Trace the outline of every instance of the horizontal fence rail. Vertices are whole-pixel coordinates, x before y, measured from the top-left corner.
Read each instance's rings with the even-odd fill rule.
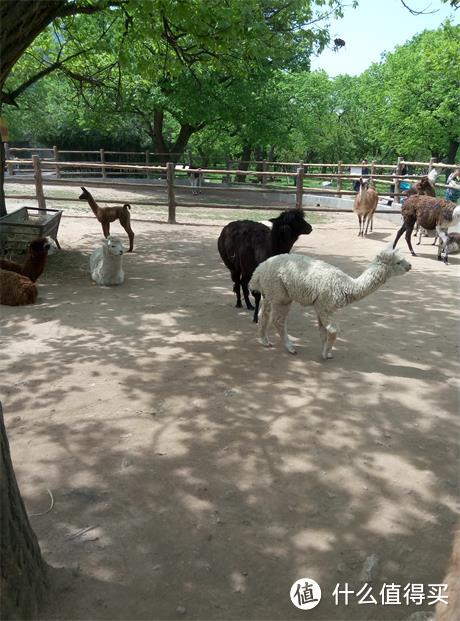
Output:
[[[254,198],[262,192],[261,203],[267,194],[292,195],[296,206],[310,212],[318,211],[349,212],[351,208],[302,207],[305,194],[317,197],[351,197],[356,195],[356,191],[349,187],[362,176],[356,172],[363,164],[331,163],[277,162],[266,161],[254,162],[262,169],[231,168],[229,160],[226,168],[194,167],[180,163],[169,162],[165,165],[148,164],[151,153],[130,151],[123,152],[109,151],[58,151],[57,147],[49,148],[8,147],[6,164],[9,175],[5,176],[5,183],[35,185],[35,195],[5,195],[9,199],[36,200],[40,208],[46,209],[46,200],[54,201],[79,202],[78,198],[45,195],[43,186],[69,186],[108,187],[121,190],[164,190],[164,198],[160,201],[129,199],[124,201],[98,198],[98,202],[118,204],[129,202],[135,205],[168,207],[168,222],[176,223],[176,207],[224,209],[279,210],[283,206],[245,204],[238,199],[238,204],[177,200],[176,193],[192,192],[196,194],[228,192],[235,193],[246,191]],[[399,158],[397,165],[368,163],[369,174],[365,177],[371,177],[384,199],[401,197],[400,185],[402,181],[413,183],[424,175],[400,175],[403,165],[414,165],[424,167],[428,172],[434,168],[455,168],[455,165],[434,162],[409,162]],[[104,160],[106,155],[143,155],[145,161],[141,163],[123,163]],[[58,158],[64,154],[83,154],[99,155],[99,161],[66,161]],[[142,175],[146,180],[139,182],[119,181],[108,174],[133,176]],[[31,152],[31,158],[11,156],[12,152]],[[400,214],[400,209],[386,209],[377,213]],[[54,158],[40,156],[35,152],[53,152]],[[318,187],[310,185],[314,180],[327,182]],[[88,180],[87,175],[99,175],[99,180]],[[334,168],[337,172],[324,172],[324,168]],[[273,167],[283,166],[284,170],[269,170]],[[446,188],[446,184],[436,183],[438,188]],[[392,169],[391,174],[377,171]],[[239,166],[249,163],[238,161]],[[284,185],[275,185],[277,179],[279,184],[284,181]],[[313,168],[321,172],[311,172]],[[293,171],[286,171],[289,166]],[[195,182],[188,185],[189,180]]]

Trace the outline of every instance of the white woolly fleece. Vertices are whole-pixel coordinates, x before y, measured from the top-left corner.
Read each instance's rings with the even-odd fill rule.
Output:
[[[397,252],[386,248],[378,254],[368,268],[358,278],[353,278],[338,268],[323,261],[299,254],[283,254],[272,257],[259,265],[255,271],[249,285],[250,289],[261,292],[268,300],[283,304],[295,301],[305,306],[314,305],[319,310],[324,310],[329,313],[350,303],[364,297],[382,285],[389,277],[407,272],[412,266]]]
[[[124,272],[122,268],[123,252],[124,252],[123,245],[120,239],[116,237],[110,236],[106,239],[102,240],[101,246],[95,248],[90,256],[90,269],[92,278],[99,286],[108,286],[119,285],[124,282]]]

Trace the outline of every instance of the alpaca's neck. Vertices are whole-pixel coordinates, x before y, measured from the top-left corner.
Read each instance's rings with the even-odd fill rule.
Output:
[[[380,264],[373,264],[363,272],[359,277],[352,279],[352,283],[349,302],[357,301],[365,297],[373,292],[383,285],[390,276],[389,270],[387,266]]]
[[[46,255],[37,259],[37,257],[33,257],[29,254],[28,254],[21,268],[22,274],[27,277],[34,282],[35,282],[42,273],[44,269],[46,259]]]
[[[278,231],[272,229],[270,240],[271,244],[271,256],[280,254],[289,253],[296,240],[292,235],[280,235]]]
[[[365,186],[361,186],[359,194],[359,200],[361,203],[365,203],[367,198],[367,189]]]
[[[99,206],[98,205],[92,196],[89,192],[87,192],[86,197],[87,200],[93,212],[97,217],[98,215]]]

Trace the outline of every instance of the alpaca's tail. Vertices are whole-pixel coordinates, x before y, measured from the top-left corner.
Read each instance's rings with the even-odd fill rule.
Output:
[[[126,209],[126,207],[129,211],[131,208],[130,204],[124,204],[123,207],[123,209]]]

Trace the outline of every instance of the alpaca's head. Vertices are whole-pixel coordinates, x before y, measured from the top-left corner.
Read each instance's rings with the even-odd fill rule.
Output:
[[[89,200],[87,199],[91,197],[91,195],[88,190],[85,189],[87,188],[81,187],[82,192],[80,196],[79,195],[79,200]]]
[[[426,190],[426,189],[431,187],[431,184],[428,176],[424,176],[420,178],[419,185],[421,191]]]
[[[359,183],[358,193],[361,191],[366,191],[369,189],[370,185],[370,179],[368,178],[362,178],[362,176],[359,180],[358,185]]]
[[[49,247],[48,251],[48,255],[51,255],[56,253],[58,249],[58,247],[55,240],[52,237],[48,236],[47,235],[46,239],[48,243]]]
[[[290,237],[297,239],[300,234],[310,234],[312,231],[312,227],[305,219],[305,212],[301,209],[294,208],[282,212],[278,217],[270,219],[273,231],[281,235],[286,234]]]
[[[46,257],[50,248],[49,240],[46,236],[42,238],[38,238],[32,241],[29,245],[29,253],[32,257],[36,259]]]
[[[119,256],[123,255],[124,251],[123,245],[120,239],[114,236],[110,236],[103,240],[103,247],[104,255],[107,256],[111,255],[114,256]]]
[[[388,270],[389,276],[395,276],[407,273],[412,267],[410,263],[405,259],[400,251],[391,247],[388,247],[380,252],[374,259],[374,263],[378,265],[383,265]]]

